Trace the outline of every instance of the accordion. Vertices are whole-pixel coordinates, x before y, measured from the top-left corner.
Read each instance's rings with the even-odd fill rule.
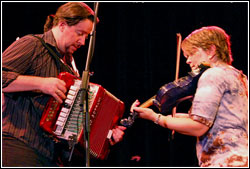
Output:
[[[86,107],[86,98],[83,105],[81,99],[82,94],[81,89],[81,80],[77,77],[67,72],[63,72],[59,74],[58,78],[65,81],[67,90],[67,97],[62,104],[58,103],[54,98],[50,98],[46,106],[41,118],[40,123],[40,127],[44,130],[49,134],[56,138],[61,139],[68,141],[75,139],[81,146],[85,147],[84,140],[84,130]],[[90,155],[95,158],[101,159],[105,159],[109,152],[109,139],[112,135],[112,130],[117,124],[123,115],[125,108],[124,103],[109,92],[100,85],[92,83],[89,83],[88,96],[88,101],[89,123],[90,128],[89,141],[89,145]]]

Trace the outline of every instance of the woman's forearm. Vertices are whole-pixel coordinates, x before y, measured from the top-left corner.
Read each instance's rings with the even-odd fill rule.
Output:
[[[171,130],[174,130],[179,133],[187,135],[196,136],[200,136],[204,134],[209,128],[209,127],[205,125],[195,121],[190,118],[183,117],[177,118],[178,117],[173,117],[170,115],[168,116],[161,116],[158,123],[160,125],[163,127],[167,128]]]

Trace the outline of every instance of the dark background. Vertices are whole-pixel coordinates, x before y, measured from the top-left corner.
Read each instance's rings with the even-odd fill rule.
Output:
[[[98,15],[100,22],[97,26],[96,35],[96,40],[94,56],[90,68],[95,74],[90,78],[90,82],[96,83],[101,85],[125,103],[126,109],[123,117],[128,117],[131,104],[138,98],[142,103],[147,100],[156,93],[161,86],[174,80],[176,67],[176,50],[177,46],[176,35],[178,32],[184,38],[194,30],[204,26],[216,25],[222,28],[231,36],[232,46],[232,51],[234,59],[233,66],[241,70],[248,76],[248,2],[200,2],[198,3],[192,2],[105,2],[100,2],[99,6]],[[197,162],[195,150],[195,144],[196,138],[175,133],[174,139],[170,140],[171,131],[158,126],[152,122],[141,119],[137,119],[133,126],[127,129],[123,141],[112,147],[108,159],[100,162],[94,162],[90,165],[113,166],[197,166]],[[2,52],[18,37],[21,37],[27,34],[43,33],[43,28],[47,15],[55,13],[57,8],[64,3],[54,2],[24,2],[20,3],[2,2]],[[82,72],[85,68],[88,46],[88,41],[85,46],[75,53],[75,57],[79,71]],[[179,77],[186,76],[190,69],[181,53]],[[138,162],[130,160],[131,156],[139,155],[142,159]],[[186,111],[189,107],[188,103],[183,105],[179,111]],[[93,8],[93,2],[86,3]]]

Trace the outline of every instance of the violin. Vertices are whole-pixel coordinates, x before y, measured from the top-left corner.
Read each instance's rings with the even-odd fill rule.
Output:
[[[171,82],[164,85],[158,90],[157,94],[152,97],[145,102],[141,105],[138,107],[146,108],[151,106],[152,105],[156,106],[159,110],[161,114],[166,115],[167,115],[171,114],[171,110],[179,103],[187,98],[191,98],[194,96],[197,86],[198,81],[203,72],[209,68],[210,66],[206,64],[201,64],[198,71],[194,72],[194,71],[188,73],[188,75]],[[132,112],[128,118],[123,118],[120,122],[123,126],[128,127],[132,126],[135,120],[138,116],[138,112]]]

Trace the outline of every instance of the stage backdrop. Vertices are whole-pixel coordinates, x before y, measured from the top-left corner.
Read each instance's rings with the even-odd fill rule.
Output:
[[[196,2],[100,2],[98,14],[101,23],[97,24],[95,51],[91,66],[94,75],[90,77],[90,81],[101,85],[125,103],[126,107],[125,117],[129,116],[129,110],[132,103],[137,99],[141,102],[145,101],[155,94],[162,85],[171,82],[175,79],[176,61],[176,34],[180,33],[184,38],[195,29],[205,26],[215,25],[223,28],[231,36],[232,46],[232,51],[234,59],[233,65],[248,75],[248,30],[248,2],[210,2]],[[197,161],[195,151],[195,144],[196,138],[175,133],[173,139],[171,139],[171,131],[160,127],[149,121],[138,119],[132,127],[127,129],[123,141],[112,147],[111,152],[107,160],[97,163],[93,162],[91,165],[112,166],[197,166]],[[43,33],[43,28],[47,15],[54,14],[57,8],[64,3],[61,2],[2,2],[2,50],[4,51],[17,37],[21,37],[27,34]],[[88,43],[74,54],[78,69],[82,72],[85,68],[88,47]],[[179,77],[186,76],[190,69],[181,53]],[[190,106],[187,102],[180,109],[178,106],[179,111],[187,111]],[[138,156],[142,158],[139,161],[131,160],[132,156]],[[93,2],[86,3],[93,8]]]

